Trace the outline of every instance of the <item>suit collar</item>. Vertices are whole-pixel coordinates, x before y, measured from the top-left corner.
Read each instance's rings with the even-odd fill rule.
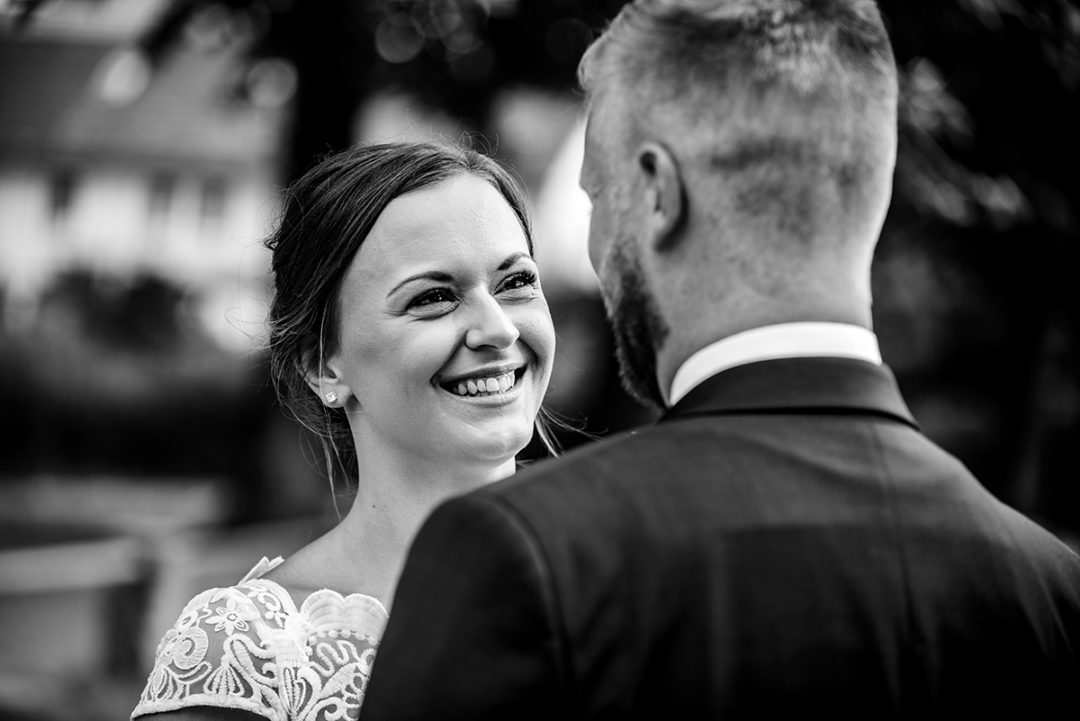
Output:
[[[674,405],[697,385],[715,374],[736,366],[754,362],[787,358],[826,357],[841,357],[859,359],[880,365],[882,361],[876,336],[871,330],[857,325],[834,322],[788,322],[757,327],[728,336],[699,350],[686,359],[675,373],[670,387],[669,404]]]
[[[795,412],[830,414],[868,414],[888,417],[919,428],[902,398],[894,376],[887,367],[847,358],[787,358],[752,363],[728,369],[709,378],[693,389],[661,418],[660,422],[701,415]]]

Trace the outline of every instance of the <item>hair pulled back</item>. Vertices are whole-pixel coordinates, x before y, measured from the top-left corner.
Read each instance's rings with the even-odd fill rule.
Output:
[[[270,377],[282,407],[320,440],[332,486],[335,468],[354,480],[358,469],[354,444],[344,409],[326,407],[306,381],[307,374],[321,370],[325,359],[339,349],[340,286],[347,269],[381,213],[395,198],[460,174],[470,174],[489,182],[510,205],[524,231],[530,254],[534,249],[525,196],[508,171],[492,159],[462,146],[431,142],[398,142],[361,145],[325,157],[286,190],[279,226],[264,242],[272,254],[273,295],[268,314]]]

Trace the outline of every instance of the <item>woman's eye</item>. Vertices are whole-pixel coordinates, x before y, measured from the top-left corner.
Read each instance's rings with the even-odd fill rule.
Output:
[[[510,290],[531,289],[535,287],[537,282],[537,274],[531,271],[521,271],[512,275],[505,279],[499,290],[504,291]]]
[[[444,288],[437,288],[423,292],[411,301],[408,307],[411,309],[416,308],[422,308],[444,304],[449,304],[455,302],[456,298],[451,290]]]

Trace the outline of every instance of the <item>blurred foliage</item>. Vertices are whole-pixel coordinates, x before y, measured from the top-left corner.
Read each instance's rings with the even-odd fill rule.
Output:
[[[42,298],[42,306],[54,321],[65,326],[63,338],[81,337],[101,348],[111,348],[122,352],[160,354],[169,359],[176,359],[175,352],[185,349],[184,336],[193,330],[192,324],[184,322],[181,304],[184,297],[181,289],[156,276],[142,275],[130,279],[108,278],[77,271],[61,275]]]
[[[156,276],[113,278],[77,271],[60,276],[41,300],[32,324],[16,329],[0,329],[0,403],[5,409],[0,425],[7,452],[0,454],[0,478],[32,473],[116,473],[149,476],[215,475],[240,479],[250,473],[245,445],[255,443],[263,424],[258,385],[263,382],[253,361],[227,353],[200,331],[198,323],[188,314],[185,291]]]
[[[354,115],[361,103],[380,89],[403,88],[429,104],[463,120],[463,131],[487,132],[493,102],[504,89],[524,84],[569,91],[576,82],[576,65],[584,49],[623,4],[623,0],[342,0],[176,0],[167,14],[143,38],[142,45],[149,58],[160,63],[176,43],[191,36],[216,38],[218,44],[235,43],[244,46],[255,64],[267,58],[282,58],[295,68],[298,82],[286,177],[296,177],[320,154],[349,145]]]
[[[1080,383],[1080,299],[1069,276],[1077,265],[1080,186],[1070,176],[1080,157],[1080,146],[1071,138],[1080,124],[1080,9],[1066,0],[1026,3],[1009,0],[962,0],[947,2],[882,0],[902,76],[901,137],[894,200],[878,251],[875,270],[875,318],[884,349],[927,432],[955,452],[1003,499],[1057,526],[1080,528],[1079,454],[1080,408],[1076,400]]]

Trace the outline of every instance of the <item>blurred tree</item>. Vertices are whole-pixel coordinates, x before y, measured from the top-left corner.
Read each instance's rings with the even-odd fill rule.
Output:
[[[505,88],[523,85],[568,90],[575,86],[577,61],[597,32],[626,0],[325,0],[175,0],[139,43],[153,63],[164,62],[174,44],[193,33],[243,45],[254,66],[268,59],[284,59],[297,75],[292,129],[287,155],[286,180],[299,176],[321,153],[346,147],[352,139],[353,120],[360,104],[379,89],[401,87],[463,121],[463,131],[488,132],[493,101]],[[252,92],[250,73],[236,90],[241,94]]]
[[[876,314],[883,345],[915,405],[924,404],[927,430],[958,454],[1003,499],[1058,526],[1080,529],[1078,436],[1080,432],[1080,364],[1077,359],[1080,330],[1080,302],[1070,275],[1077,264],[1080,185],[1070,176],[1080,159],[1080,146],[1072,138],[1080,122],[1080,9],[1067,0],[1024,3],[1012,0],[956,0],[952,2],[881,0],[902,74],[901,143],[893,204],[876,260]]]
[[[237,79],[236,96],[252,98],[267,73],[259,71],[273,68],[292,77],[292,122],[286,150],[285,179],[298,178],[317,156],[346,147],[351,141],[353,118],[358,105],[371,89],[374,64],[372,25],[378,18],[377,3],[334,0],[174,0],[154,25],[145,32],[138,45],[154,65],[167,61],[169,53],[178,43],[189,37],[213,38],[218,46],[239,46],[249,56],[250,71]]]

